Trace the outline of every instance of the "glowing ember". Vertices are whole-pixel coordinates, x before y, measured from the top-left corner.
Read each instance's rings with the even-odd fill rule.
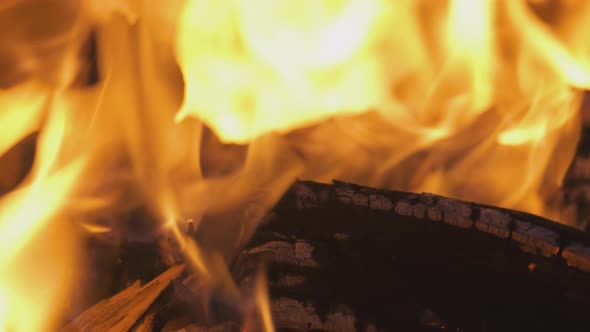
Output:
[[[30,134],[40,132],[33,169],[26,180],[0,199],[0,327],[13,331],[53,330],[66,309],[55,305],[69,298],[83,232],[106,233],[112,228],[93,223],[88,216],[105,211],[119,211],[141,201],[161,215],[164,227],[169,225],[204,279],[234,290],[220,255],[205,255],[193,241],[184,238],[174,221],[255,205],[240,221],[238,237],[213,249],[230,251],[246,240],[263,214],[296,177],[324,181],[336,178],[362,184],[405,190],[423,191],[519,209],[559,219],[558,211],[548,208],[547,200],[556,194],[572,156],[578,136],[577,113],[583,89],[590,87],[590,3],[581,1],[463,0],[436,2],[424,0],[255,0],[103,1],[11,0],[0,3],[0,25],[6,25],[0,44],[1,126],[0,155]],[[97,41],[98,83],[86,86],[89,62],[83,51],[92,32]],[[221,144],[205,149],[206,124],[223,142],[244,144],[249,147],[228,157]],[[265,292],[259,287],[257,299],[267,331],[273,329]],[[200,160],[214,155],[212,167],[231,171],[207,178]],[[125,201],[123,192],[135,192],[137,202]]]

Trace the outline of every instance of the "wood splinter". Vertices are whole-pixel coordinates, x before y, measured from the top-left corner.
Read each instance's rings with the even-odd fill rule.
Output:
[[[71,332],[84,331],[93,332],[112,331],[110,332],[129,331],[133,326],[160,295],[185,269],[185,265],[177,265],[170,268],[159,276],[143,286],[142,287],[139,279],[126,289],[108,299],[101,301],[81,314],[62,329],[63,332]]]

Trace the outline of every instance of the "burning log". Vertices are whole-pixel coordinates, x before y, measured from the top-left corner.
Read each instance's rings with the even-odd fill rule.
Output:
[[[261,264],[267,265],[273,321],[277,329],[332,331],[382,330],[457,331],[486,331],[561,330],[576,331],[590,323],[586,314],[590,308],[590,236],[575,229],[523,212],[461,201],[437,195],[381,190],[340,182],[329,184],[301,181],[294,184],[265,219],[249,243],[236,258],[232,267],[234,276],[245,290],[253,285]],[[175,315],[163,314],[151,305],[167,286],[183,272],[184,266],[175,266],[142,288],[137,283],[110,299],[102,301],[71,322],[64,330],[98,330],[109,328],[125,331],[134,326],[139,331],[156,331],[155,320]],[[243,324],[234,317],[210,317],[210,324],[197,320],[179,331],[235,331]],[[222,315],[228,311],[211,310]],[[183,302],[178,298],[167,301]]]
[[[375,189],[339,182],[330,185],[311,182],[297,182],[277,205],[233,264],[234,275],[244,285],[250,284],[261,261],[267,263],[273,316],[276,327],[296,330],[347,331],[371,329],[400,330],[522,331],[561,330],[576,331],[590,323],[587,313],[590,307],[590,237],[572,228],[526,213],[452,199],[425,193],[421,194]]]

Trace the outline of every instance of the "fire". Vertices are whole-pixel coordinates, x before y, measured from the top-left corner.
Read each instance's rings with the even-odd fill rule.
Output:
[[[257,277],[256,284],[257,300],[260,312],[263,327],[265,331],[269,332],[273,332],[275,331],[273,322],[272,321],[268,292],[266,284],[267,284],[266,279],[262,273]]]
[[[388,92],[387,86],[380,84],[381,69],[375,54],[371,50],[377,23],[384,5],[380,0],[328,1],[264,1],[189,1],[182,12],[178,38],[177,56],[185,78],[185,102],[176,119],[181,120],[187,116],[195,116],[211,126],[223,140],[246,143],[261,135],[272,131],[287,132],[295,128],[327,117],[345,113],[358,113],[378,103]],[[364,86],[359,86],[358,82],[364,82]]]
[[[573,152],[575,141],[576,116],[582,89],[588,87],[587,39],[579,37],[579,27],[585,24],[589,7],[575,2],[529,3],[524,1],[458,0],[437,4],[426,1],[326,1],[310,3],[303,1],[274,1],[271,6],[239,1],[202,1],[187,1],[180,18],[176,55],[185,79],[184,102],[176,118],[195,117],[210,126],[223,141],[236,143],[252,142],[272,132],[287,133],[299,128],[295,140],[289,134],[285,136],[308,160],[302,177],[327,181],[336,178],[377,186],[430,191],[461,198],[521,209],[557,218],[556,212],[546,209],[546,199],[556,191]],[[425,155],[418,172],[412,174],[400,165],[418,155]],[[554,21],[546,22],[540,16],[556,11]],[[579,22],[573,29],[569,19]]]
[[[65,205],[65,200],[74,189],[74,182],[80,175],[85,161],[82,155],[55,168],[66,130],[67,123],[65,116],[68,111],[67,106],[61,103],[62,96],[57,92],[52,98],[50,117],[41,135],[35,162],[28,180],[18,188],[4,196],[0,202],[0,237],[2,254],[0,258],[0,288],[1,298],[0,325],[10,330],[27,331],[42,330],[55,324],[54,318],[56,310],[67,309],[57,304],[67,300],[67,295],[74,282],[77,253],[78,234],[59,207]],[[28,103],[24,103],[22,107],[27,111]],[[35,308],[33,317],[31,317],[31,308]],[[55,194],[58,187],[61,194]],[[15,105],[17,111],[21,105]]]
[[[24,181],[0,198],[0,327],[10,330],[41,331],[55,328],[66,309],[55,305],[70,297],[76,269],[81,269],[79,244],[87,233],[111,232],[113,228],[93,223],[92,216],[143,202],[162,217],[162,226],[171,228],[198,272],[213,284],[222,284],[236,294],[223,262],[253,231],[259,220],[296,177],[328,182],[334,178],[366,185],[416,191],[429,191],[448,196],[519,209],[559,219],[559,210],[549,201],[556,196],[578,139],[578,112],[583,90],[590,87],[590,3],[582,1],[466,0],[433,1],[421,0],[268,0],[181,0],[173,1],[125,0],[68,2],[59,0],[11,1],[0,3],[0,25],[9,24],[0,43],[0,67],[6,69],[0,79],[0,156],[32,133],[39,133],[33,168]],[[244,210],[207,231],[212,243],[207,252],[180,232],[177,221]],[[272,330],[269,303],[259,285],[257,298],[266,330]],[[208,126],[223,143],[238,143],[243,147],[230,152],[208,132]],[[94,40],[97,52],[90,61],[85,50],[89,40]],[[92,73],[92,60],[96,60],[98,71]],[[42,265],[36,255],[44,255]]]

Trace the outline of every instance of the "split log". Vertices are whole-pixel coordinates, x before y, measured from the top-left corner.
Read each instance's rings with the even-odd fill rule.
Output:
[[[577,230],[531,214],[452,199],[427,193],[419,194],[369,188],[340,182],[325,184],[310,182],[297,182],[280,201],[233,264],[233,273],[244,287],[251,282],[261,262],[267,263],[273,318],[278,329],[332,331],[559,331],[586,331],[590,326],[590,244],[590,236]]]
[[[158,297],[185,269],[185,265],[178,265],[172,267],[162,274],[145,285],[141,287],[139,279],[129,287],[111,298],[103,300],[87,310],[71,322],[64,327],[62,331],[72,332],[79,331],[104,331],[121,332],[128,331],[140,318]],[[137,328],[150,329],[147,325],[151,324],[149,317],[145,317],[148,321],[145,326]]]

